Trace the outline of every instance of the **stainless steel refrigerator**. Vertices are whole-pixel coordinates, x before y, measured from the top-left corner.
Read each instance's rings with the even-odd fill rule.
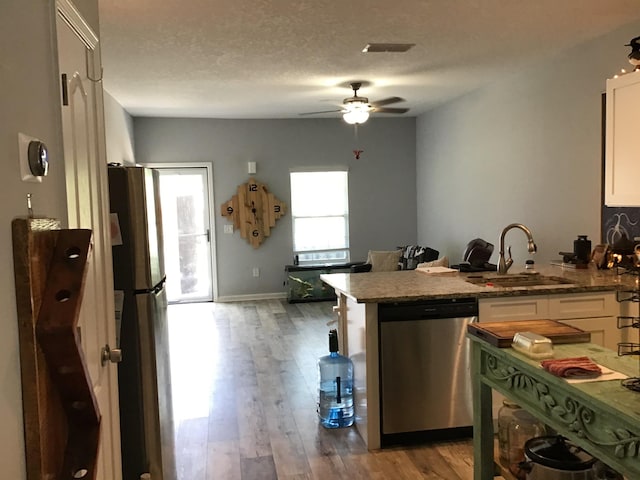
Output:
[[[171,394],[169,348],[161,215],[158,185],[158,173],[151,169],[139,167],[110,166],[108,170],[113,253],[114,287],[124,299],[119,317],[119,345],[122,351],[122,361],[118,365],[119,400],[123,473],[123,480],[138,480],[143,473],[151,473],[151,480],[176,480],[175,446]]]

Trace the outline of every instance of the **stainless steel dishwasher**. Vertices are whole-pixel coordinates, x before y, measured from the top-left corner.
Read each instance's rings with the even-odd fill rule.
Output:
[[[380,354],[381,428],[381,446],[441,438],[452,438],[472,435],[472,394],[470,380],[470,344],[466,337],[467,325],[478,320],[478,307],[476,298],[458,298],[452,299],[378,304]]]

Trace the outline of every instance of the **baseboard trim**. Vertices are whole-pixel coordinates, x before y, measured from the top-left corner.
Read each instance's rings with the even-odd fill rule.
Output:
[[[239,295],[217,296],[219,297],[214,301],[218,303],[239,302],[246,301],[264,300],[287,299],[287,295],[286,292],[278,292],[276,293],[250,294],[243,295]]]

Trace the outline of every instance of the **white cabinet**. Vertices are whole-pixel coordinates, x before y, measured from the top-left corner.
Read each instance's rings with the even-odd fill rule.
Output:
[[[621,331],[617,328],[616,317],[594,317],[596,318],[578,319],[565,319],[561,321],[568,325],[578,328],[591,334],[591,342],[617,352],[617,346],[621,338]]]
[[[617,345],[622,339],[621,332],[617,327],[617,317],[619,313],[620,306],[616,300],[615,292],[605,294],[598,293],[592,294],[582,294],[555,296],[549,296],[550,318],[567,324],[591,333],[591,342],[612,350],[617,351]]]
[[[615,318],[619,313],[619,304],[617,301],[615,292],[597,292],[593,293],[583,293],[560,295],[549,295],[549,309],[550,319],[556,320],[560,320],[581,318],[612,317],[615,325]]]
[[[638,125],[640,125],[640,71],[631,73],[607,80],[606,114],[605,187],[605,205],[610,206],[640,206],[640,189],[637,188],[640,163],[640,155],[637,144],[638,134]]]
[[[548,296],[523,296],[503,297],[486,299],[484,298],[479,299],[479,322],[486,322],[549,319],[549,309]]]
[[[616,301],[616,292],[595,292],[593,293],[560,294],[533,296],[504,297],[479,300],[479,322],[486,322],[545,319],[558,320],[581,329],[592,333],[591,342],[613,350],[617,350],[617,344],[623,339],[620,331],[617,327],[617,317],[620,313],[620,304]]]

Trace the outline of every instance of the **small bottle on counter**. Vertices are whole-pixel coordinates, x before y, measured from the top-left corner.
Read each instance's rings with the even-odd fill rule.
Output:
[[[535,273],[535,264],[534,260],[528,259],[530,260],[526,260],[525,265],[525,271],[528,273]]]

